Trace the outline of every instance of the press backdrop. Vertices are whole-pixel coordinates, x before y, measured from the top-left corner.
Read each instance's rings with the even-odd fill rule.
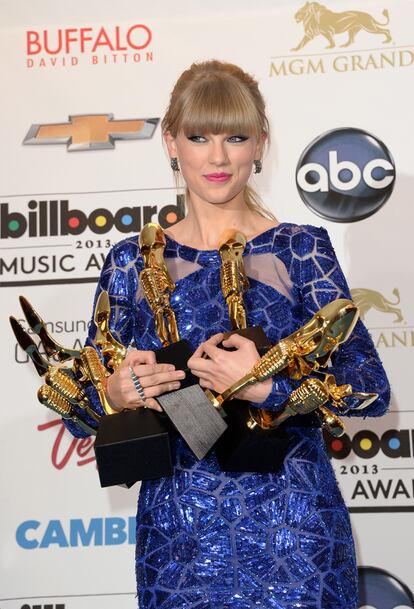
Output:
[[[66,346],[79,347],[85,338],[97,276],[110,246],[151,219],[167,226],[178,218],[177,198],[158,122],[165,110],[170,90],[178,75],[193,61],[217,58],[237,63],[258,78],[272,126],[272,142],[261,174],[254,183],[279,220],[322,225],[328,229],[339,257],[390,378],[393,390],[390,413],[380,420],[347,420],[347,437],[329,445],[335,470],[351,514],[357,544],[359,565],[377,567],[383,581],[396,578],[413,591],[414,415],[411,392],[414,337],[414,298],[412,278],[413,208],[413,136],[414,4],[409,0],[380,3],[368,0],[327,1],[325,9],[310,2],[295,19],[302,3],[281,0],[185,2],[104,3],[93,0],[70,4],[41,0],[33,4],[0,0],[0,56],[1,108],[0,255],[2,364],[1,455],[2,508],[0,558],[0,607],[5,608],[134,608],[134,519],[138,487],[100,489],[91,440],[75,440],[63,430],[60,420],[36,402],[35,392],[41,381],[16,345],[6,318],[11,313],[22,319],[17,297],[23,293],[50,324],[51,333]],[[319,200],[318,216],[313,205],[322,192],[324,175],[341,212],[343,222],[334,221]],[[318,157],[317,142],[306,159],[301,155],[316,138],[342,127],[346,133],[340,142],[333,132],[324,155]],[[366,16],[354,13],[342,33],[335,33],[336,12],[359,10]],[[391,602],[382,597],[367,604],[379,608],[414,606],[397,595]],[[371,216],[353,223],[358,187]],[[369,160],[348,142],[354,129],[368,155]],[[296,170],[306,162],[320,163],[304,170],[305,181],[296,186]],[[380,167],[364,173],[365,163],[380,157],[388,162]],[[314,38],[305,38],[304,22],[310,23]],[[107,126],[110,121],[141,120],[146,124],[133,122]],[[78,145],[85,128],[90,146]],[[345,185],[355,177],[354,191]],[[119,136],[111,143],[108,131]],[[375,188],[367,195],[369,183]]]

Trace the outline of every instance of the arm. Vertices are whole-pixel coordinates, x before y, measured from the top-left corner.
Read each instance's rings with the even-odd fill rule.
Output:
[[[156,363],[154,351],[133,348],[116,370],[107,380],[106,394],[113,409],[120,411],[127,408],[134,409],[144,406],[161,411],[155,397],[165,392],[178,389],[185,373],[175,370],[173,365]],[[103,266],[95,297],[93,311],[100,292],[106,290],[110,296],[111,311],[109,325],[114,338],[123,345],[129,346],[134,336],[134,328],[136,321],[136,295],[138,290],[139,274],[143,266],[136,238],[132,238],[115,245],[109,254]],[[93,409],[100,415],[104,414],[96,391],[92,384],[87,384],[86,391]],[[138,377],[144,391],[145,403],[138,394],[131,377],[130,367]],[[72,421],[65,421],[66,426],[73,435],[80,437],[88,435]],[[92,322],[86,344],[100,351],[95,342],[96,327]]]
[[[133,240],[114,245],[109,253],[102,268],[95,295],[92,312],[92,321],[89,328],[89,332],[85,344],[93,347],[100,353],[95,343],[96,326],[93,321],[93,314],[98,296],[103,290],[107,290],[110,296],[111,306],[111,317],[110,322],[111,330],[118,341],[127,346],[131,342],[133,334],[134,317],[132,307],[132,300],[129,294],[129,285],[134,285],[134,276],[139,272],[134,268],[128,269],[128,264],[138,256],[138,247],[133,244]],[[100,415],[104,414],[96,391],[92,384],[88,383],[85,389],[93,410]],[[75,437],[84,437],[88,434],[71,420],[64,420],[64,424]],[[96,422],[88,417],[86,421],[96,428]],[[78,410],[76,411],[85,418],[85,414]]]
[[[292,247],[295,257],[294,261],[299,289],[305,319],[309,318],[321,307],[336,298],[351,298],[349,289],[326,230],[322,228],[307,227],[292,238]],[[380,416],[385,412],[389,404],[390,388],[385,372],[372,340],[363,323],[359,320],[350,338],[332,355],[332,366],[328,369],[335,377],[338,385],[350,383],[354,391],[377,393],[379,397],[367,409],[350,413],[357,416]],[[346,399],[348,406],[352,406],[352,399]]]
[[[296,326],[299,327],[313,316],[321,307],[338,298],[350,298],[349,290],[325,229],[312,227],[295,227],[284,237],[287,241],[282,260],[295,287],[293,293],[295,300],[294,312]],[[382,414],[387,407],[389,399],[389,385],[381,363],[368,332],[360,320],[350,338],[333,356],[333,366],[326,370],[335,375],[337,385],[351,383],[353,390],[379,394],[378,399],[365,410],[351,413],[361,416]],[[267,385],[266,398],[261,400],[257,389],[260,384],[254,385],[239,393],[239,398],[251,401],[252,406],[274,411],[280,410],[291,394],[304,380],[295,381],[278,374],[272,378],[271,383]],[[357,404],[353,398],[344,398],[348,408]],[[234,348],[240,346],[233,343]],[[214,357],[213,349],[210,355]],[[244,356],[242,363],[247,360]]]

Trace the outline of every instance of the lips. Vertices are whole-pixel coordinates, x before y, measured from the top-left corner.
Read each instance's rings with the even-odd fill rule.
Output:
[[[226,182],[227,181],[231,178],[231,174],[220,172],[222,173],[218,173],[204,174],[204,176],[209,182],[222,183]]]

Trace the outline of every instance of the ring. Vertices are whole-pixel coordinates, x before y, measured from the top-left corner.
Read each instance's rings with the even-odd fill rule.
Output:
[[[130,365],[129,368],[130,377],[133,382],[135,388],[142,402],[145,402],[145,395],[144,390],[141,384],[139,379]]]

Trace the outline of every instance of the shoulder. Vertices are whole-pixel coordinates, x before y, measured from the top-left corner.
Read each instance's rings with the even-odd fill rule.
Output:
[[[131,236],[113,245],[107,255],[102,267],[99,281],[101,289],[108,290],[110,293],[117,290],[126,283],[126,278],[131,275],[132,268],[132,275],[138,275],[143,265],[138,243],[138,236]]]
[[[301,257],[316,252],[321,248],[331,246],[329,235],[325,228],[306,224],[302,225],[291,223],[281,223],[276,228],[274,238],[273,249],[276,253],[281,248],[290,250],[293,255]]]
[[[139,247],[138,239],[138,235],[134,235],[124,239],[112,246],[111,250],[108,256],[113,267],[124,269],[134,264],[140,265],[142,260]]]

